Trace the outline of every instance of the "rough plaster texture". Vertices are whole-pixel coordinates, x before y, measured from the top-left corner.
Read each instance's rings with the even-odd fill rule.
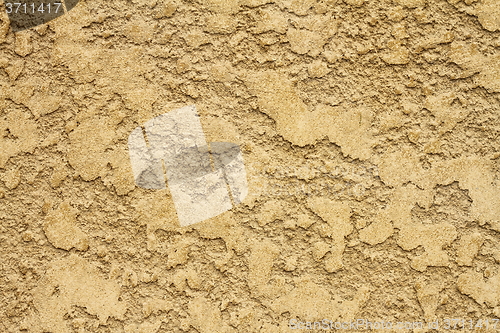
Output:
[[[0,21],[0,332],[114,332],[137,333],[176,332],[289,332],[288,320],[342,320],[429,321],[446,318],[489,319],[500,316],[500,174],[500,2],[493,0],[180,0],[82,1],[67,14],[42,26],[13,34],[2,7]],[[180,228],[169,190],[145,190],[135,186],[127,149],[127,137],[133,129],[165,110],[196,104],[208,142],[234,142],[242,147],[249,183],[249,195],[238,207],[217,217],[189,227]]]

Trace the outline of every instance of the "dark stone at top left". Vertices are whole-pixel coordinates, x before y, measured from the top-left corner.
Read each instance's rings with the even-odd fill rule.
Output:
[[[38,0],[6,0],[4,3],[10,22],[11,27],[14,32],[18,32],[24,30],[46,23],[65,14],[64,4],[56,0],[52,0],[51,2],[45,2]],[[79,0],[73,0],[69,9],[73,8]]]

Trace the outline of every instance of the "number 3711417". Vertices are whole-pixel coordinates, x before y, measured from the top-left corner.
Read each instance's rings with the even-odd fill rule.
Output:
[[[37,3],[39,4],[31,3],[5,3],[6,9],[7,14],[16,13],[23,14],[21,13],[28,14],[40,14],[55,13],[59,13],[59,11],[63,11],[62,6],[61,8],[62,3]]]

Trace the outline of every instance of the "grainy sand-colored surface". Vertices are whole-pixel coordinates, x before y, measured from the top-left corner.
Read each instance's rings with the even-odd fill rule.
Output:
[[[273,0],[233,0],[123,1],[83,0],[73,10],[49,23],[13,34],[2,7],[0,40],[0,332],[66,333],[101,332],[148,333],[179,332],[297,332],[288,327],[290,320],[426,322],[455,318],[476,321],[490,319],[490,328],[474,328],[466,331],[496,332],[491,323],[500,313],[500,137],[500,2],[495,0]],[[128,133],[149,119],[179,107],[195,104],[208,141],[234,142],[242,148],[249,185],[249,196],[233,210],[201,223],[181,228],[168,190],[147,190],[135,187],[127,147]],[[427,332],[416,329],[396,332]]]

